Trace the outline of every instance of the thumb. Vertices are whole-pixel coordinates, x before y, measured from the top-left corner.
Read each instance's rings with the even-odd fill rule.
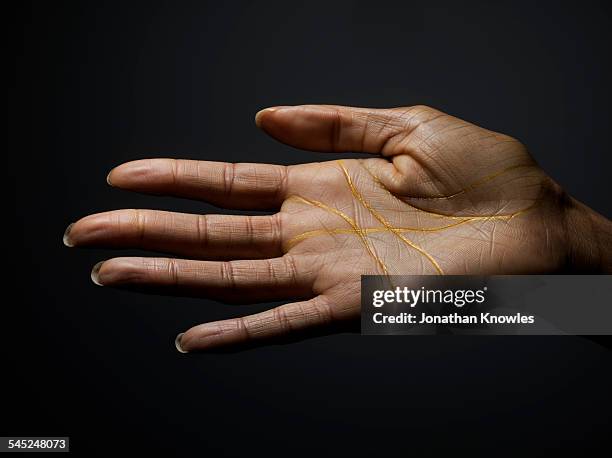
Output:
[[[418,107],[382,109],[362,108],[328,105],[301,105],[299,106],[280,106],[267,108],[258,112],[255,118],[257,126],[277,140],[294,147],[307,150],[323,152],[360,152],[390,155],[391,139],[410,128],[416,111],[422,116],[422,110],[414,110]]]

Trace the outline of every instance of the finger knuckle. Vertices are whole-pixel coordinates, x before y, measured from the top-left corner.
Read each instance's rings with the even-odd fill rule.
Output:
[[[227,163],[224,165],[223,174],[224,192],[228,195],[232,194],[233,190],[235,186],[236,176],[236,163]]]
[[[180,283],[180,265],[176,259],[165,259],[166,264],[166,268],[169,281],[171,285],[178,287]]]
[[[207,247],[209,243],[208,230],[208,215],[198,215],[196,219],[196,229],[198,245],[202,247]]]
[[[278,333],[282,335],[290,333],[292,330],[292,323],[290,318],[288,315],[287,307],[277,307],[273,312],[274,321],[278,327]]]
[[[141,210],[135,209],[132,212],[132,220],[131,218],[132,223],[130,227],[134,234],[137,239],[142,242],[145,236],[146,227],[147,223],[147,216],[145,212]]]
[[[290,284],[294,285],[298,283],[298,274],[297,269],[296,262],[294,257],[289,255],[283,256],[284,270],[286,273]]]
[[[232,290],[236,290],[236,269],[234,261],[225,261],[220,263],[220,277],[223,284],[225,284],[228,289]]]

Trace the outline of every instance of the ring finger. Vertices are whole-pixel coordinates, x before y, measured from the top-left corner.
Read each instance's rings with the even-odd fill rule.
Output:
[[[184,260],[180,259],[131,257],[115,258],[97,264],[92,271],[92,280],[99,285],[139,290],[147,292],[206,297],[224,302],[237,303],[250,303],[301,298],[310,298],[314,296],[313,287],[315,276],[311,258],[306,256],[295,257],[290,254],[277,258],[258,260],[242,260],[221,262]]]

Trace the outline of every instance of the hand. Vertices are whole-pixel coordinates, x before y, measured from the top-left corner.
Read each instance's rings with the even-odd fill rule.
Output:
[[[249,303],[292,299],[298,301],[242,318],[202,324],[177,337],[177,349],[187,351],[262,341],[300,331],[310,331],[359,317],[361,274],[522,274],[555,272],[569,268],[610,269],[611,223],[567,196],[537,165],[520,142],[508,136],[489,131],[425,106],[391,109],[370,109],[330,106],[270,107],[256,114],[257,125],[278,140],[295,147],[315,151],[373,153],[373,158],[344,160],[288,166],[161,159],[138,160],[113,168],[107,180],[112,186],[128,190],[203,200],[220,207],[250,210],[279,210],[271,216],[195,215],[146,210],[121,210],[87,216],[69,227],[64,237],[66,245],[136,248],[168,253],[187,259],[121,257],[96,264],[91,279],[100,285],[167,293],[203,296],[222,301]]]

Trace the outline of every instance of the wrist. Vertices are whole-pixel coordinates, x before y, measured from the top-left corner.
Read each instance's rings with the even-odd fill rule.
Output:
[[[564,193],[561,206],[563,226],[565,237],[565,262],[562,270],[572,273],[612,273],[612,222],[606,218],[570,196]]]

